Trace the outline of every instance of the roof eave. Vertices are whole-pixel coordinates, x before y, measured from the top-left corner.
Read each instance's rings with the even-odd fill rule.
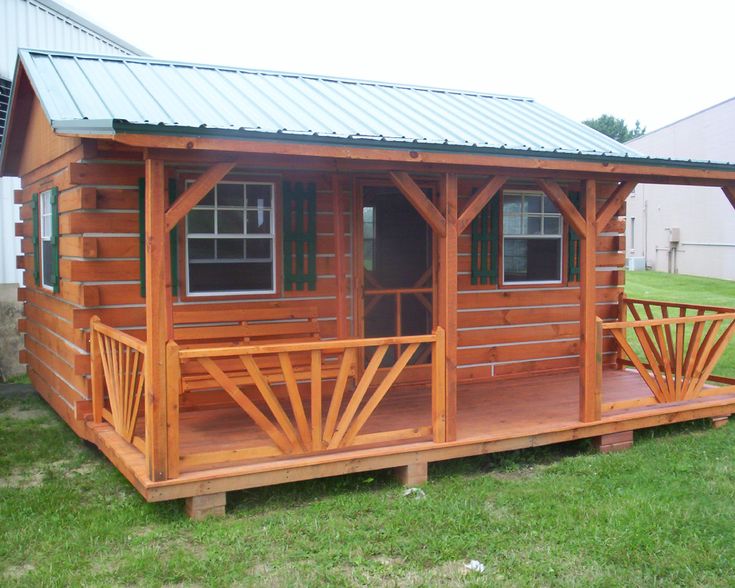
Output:
[[[214,129],[202,127],[167,126],[159,125],[154,126],[123,121],[112,121],[112,134],[133,134],[201,138],[215,138],[249,140],[298,144],[318,144],[345,147],[365,147],[377,149],[443,153],[461,153],[519,158],[537,158],[608,164],[640,165],[667,168],[735,172],[735,164],[687,161],[655,158],[584,153],[558,150],[550,151],[469,145],[434,144],[408,141],[361,138],[330,137],[321,135],[309,135],[240,130]],[[88,134],[95,125],[105,121],[82,121],[83,125],[78,125],[79,134]],[[101,129],[101,134],[110,134],[109,129]]]

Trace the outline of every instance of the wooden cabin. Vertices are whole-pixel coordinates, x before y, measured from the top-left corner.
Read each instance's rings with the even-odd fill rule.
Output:
[[[649,159],[526,98],[138,59],[26,51],[18,59],[0,172],[22,177],[21,220],[24,318],[18,323],[26,344],[21,356],[36,389],[79,436],[97,445],[149,502],[184,498],[193,517],[224,512],[226,491],[374,469],[395,468],[408,484],[425,480],[428,462],[591,437],[608,449],[628,445],[635,429],[700,418],[722,419],[735,411],[735,380],[716,376],[715,367],[735,331],[735,309],[630,299],[624,297],[624,200],[639,182],[715,186],[735,206],[735,165]]]

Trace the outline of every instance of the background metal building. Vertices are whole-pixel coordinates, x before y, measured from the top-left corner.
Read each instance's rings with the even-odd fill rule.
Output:
[[[34,48],[118,55],[145,55],[140,50],[81,17],[59,3],[49,0],[0,0],[0,139],[4,128],[11,83],[19,48]],[[16,269],[16,257],[20,252],[19,240],[15,236],[15,224],[18,219],[18,207],[14,206],[13,192],[21,186],[18,178],[0,178],[0,377],[16,373],[20,367],[17,362],[18,337],[16,331],[16,289],[22,278],[22,272]]]

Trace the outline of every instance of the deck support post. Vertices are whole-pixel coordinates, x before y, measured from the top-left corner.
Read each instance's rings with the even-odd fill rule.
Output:
[[[418,463],[412,463],[404,466],[396,467],[394,470],[397,478],[402,485],[410,487],[420,486],[428,481],[428,462],[420,462]]]
[[[226,501],[226,492],[195,496],[187,498],[185,502],[185,510],[187,515],[194,520],[202,520],[209,517],[215,516],[217,517],[225,515]]]
[[[437,297],[437,324],[445,330],[446,367],[445,371],[446,419],[446,441],[456,440],[457,432],[457,322],[458,287],[457,267],[458,257],[458,182],[456,174],[447,173],[442,176],[440,191],[440,210],[445,220],[445,231],[443,235],[435,233],[438,238]]]
[[[585,422],[598,421],[601,417],[601,391],[598,384],[597,354],[600,354],[601,364],[603,349],[597,347],[596,302],[596,243],[597,237],[596,184],[595,180],[587,180],[583,182],[584,234],[581,238],[580,275],[580,421]]]
[[[169,267],[170,250],[168,233],[166,229],[165,214],[166,198],[164,161],[145,157],[145,237],[146,327],[145,388],[145,445],[148,476],[153,481],[166,480],[169,476],[167,416],[166,353],[166,342],[173,338],[173,327],[171,285]]]

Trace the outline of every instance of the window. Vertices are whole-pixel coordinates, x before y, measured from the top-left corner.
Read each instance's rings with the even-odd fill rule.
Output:
[[[53,290],[55,285],[55,277],[53,257],[54,255],[53,232],[53,213],[52,198],[53,190],[48,190],[40,194],[40,232],[41,254],[41,271],[42,285],[48,289]]]
[[[503,196],[503,278],[505,283],[561,282],[562,222],[561,214],[551,200],[542,193],[530,192],[505,192]]]
[[[186,246],[187,260],[187,293],[196,295],[209,294],[275,293],[275,249],[274,184],[234,182],[221,182],[188,213],[186,222],[187,232]]]
[[[375,207],[371,206],[363,206],[363,264],[366,271],[373,271],[375,264]]]

